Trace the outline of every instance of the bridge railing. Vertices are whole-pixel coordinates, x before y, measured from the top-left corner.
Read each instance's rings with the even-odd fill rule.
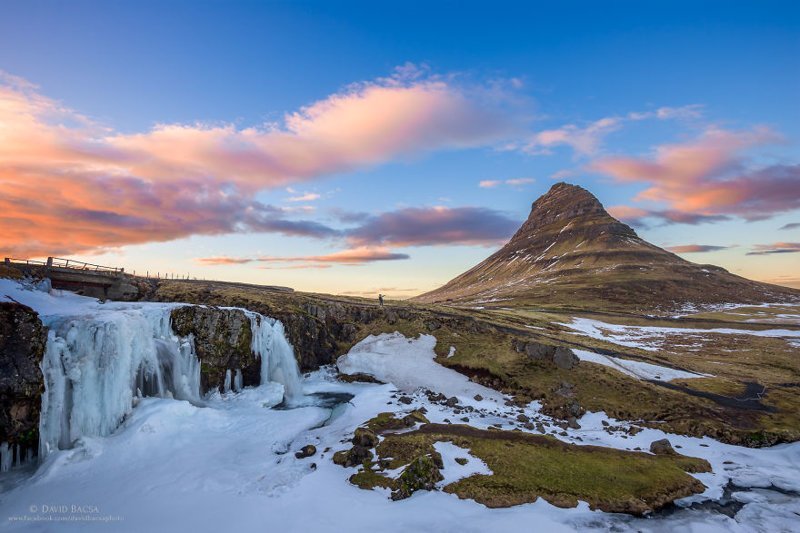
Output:
[[[118,273],[124,273],[124,268],[109,267],[76,260],[52,257],[48,257],[46,261],[29,259],[4,258],[6,263],[15,263],[28,265],[41,266],[72,269],[77,270],[97,272]]]

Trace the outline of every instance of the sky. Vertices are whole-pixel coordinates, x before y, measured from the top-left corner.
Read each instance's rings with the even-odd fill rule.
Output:
[[[800,5],[795,2],[680,1],[658,2],[172,2],[5,2],[0,17],[0,256],[23,257],[65,256],[144,273],[282,285],[305,291],[404,298],[435,288],[495,252],[529,214],[531,203],[559,180],[581,185],[594,193],[613,215],[632,225],[642,237],[695,262],[716,264],[749,278],[800,287]]]

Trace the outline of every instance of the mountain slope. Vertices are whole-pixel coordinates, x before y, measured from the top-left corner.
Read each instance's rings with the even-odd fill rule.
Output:
[[[800,298],[800,291],[751,281],[734,275],[719,267],[692,263],[641,239],[633,229],[609,215],[597,198],[581,187],[559,182],[534,203],[528,219],[506,245],[482,262],[438,289],[415,297],[414,301],[425,303],[448,302],[470,306],[502,301],[499,305],[542,305],[562,307],[631,310],[672,310],[688,304],[737,303],[757,303]]]

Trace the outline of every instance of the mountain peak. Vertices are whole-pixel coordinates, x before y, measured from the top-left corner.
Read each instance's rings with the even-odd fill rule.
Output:
[[[470,305],[499,301],[524,305],[578,306],[585,305],[595,308],[621,309],[640,308],[654,309],[675,307],[688,303],[766,302],[798,295],[795,291],[750,281],[733,275],[718,267],[691,263],[640,238],[632,228],[611,216],[592,193],[580,186],[561,182],[553,185],[548,192],[533,202],[530,215],[508,243],[482,262],[438,289],[416,297],[415,301],[430,302],[452,301]]]
[[[637,238],[633,229],[615,219],[606,211],[601,203],[592,193],[580,186],[562,182],[553,185],[548,192],[533,202],[531,211],[528,218],[511,240],[509,244],[535,236],[540,237],[544,234],[563,231],[568,225],[575,230],[584,225],[590,233],[595,235],[601,232],[600,227],[607,226],[609,234]]]

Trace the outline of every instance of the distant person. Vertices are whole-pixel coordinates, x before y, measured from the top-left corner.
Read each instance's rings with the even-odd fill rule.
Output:
[[[384,295],[380,294],[379,294],[378,298],[379,300],[379,304],[380,306],[384,306]]]

